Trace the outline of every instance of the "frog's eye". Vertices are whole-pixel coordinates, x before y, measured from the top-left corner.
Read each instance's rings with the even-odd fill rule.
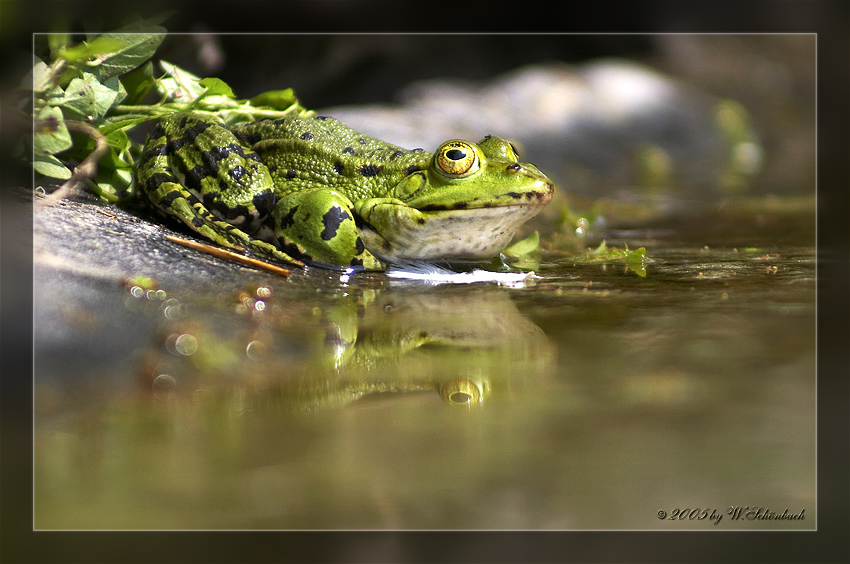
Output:
[[[438,168],[444,175],[454,178],[465,177],[478,171],[480,167],[480,162],[477,150],[473,145],[467,142],[459,140],[455,140],[447,142],[440,146],[435,156],[435,161]]]

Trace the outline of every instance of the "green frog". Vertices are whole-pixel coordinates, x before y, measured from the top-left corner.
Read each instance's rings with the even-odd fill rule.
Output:
[[[513,144],[491,135],[476,144],[456,139],[444,142],[432,153],[420,149],[408,150],[359,133],[330,117],[291,114],[280,119],[258,121],[226,127],[215,119],[201,114],[176,113],[161,120],[150,135],[136,169],[137,185],[158,211],[181,221],[191,230],[221,246],[267,260],[346,271],[382,270],[392,262],[495,258],[508,245],[518,228],[552,200],[555,185],[533,165],[520,162]]]

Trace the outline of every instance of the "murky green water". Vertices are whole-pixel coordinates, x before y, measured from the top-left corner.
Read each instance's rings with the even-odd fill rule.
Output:
[[[289,280],[247,270],[242,286],[200,292],[193,287],[113,288],[114,309],[137,339],[134,353],[121,361],[98,362],[96,351],[84,378],[63,378],[63,357],[36,351],[35,520],[36,529],[684,529],[815,528],[815,365],[815,253],[809,239],[781,229],[742,236],[727,230],[713,236],[643,232],[620,234],[632,249],[644,244],[652,261],[644,278],[618,264],[575,264],[570,257],[545,256],[534,280],[519,288],[485,284],[429,286],[373,274],[345,278],[326,272],[295,273]],[[802,520],[733,519],[728,510],[735,506],[804,515]],[[71,313],[82,332],[97,324],[81,312]],[[686,509],[689,518],[670,520],[658,516]]]

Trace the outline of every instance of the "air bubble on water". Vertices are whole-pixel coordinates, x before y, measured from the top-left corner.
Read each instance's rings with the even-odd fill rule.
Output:
[[[576,237],[582,239],[586,237],[590,224],[587,219],[582,217],[576,221],[576,226],[575,233]]]

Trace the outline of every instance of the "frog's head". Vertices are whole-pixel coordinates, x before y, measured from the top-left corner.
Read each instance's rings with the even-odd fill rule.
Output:
[[[434,154],[427,168],[413,171],[396,184],[385,198],[368,198],[355,202],[355,210],[360,219],[360,234],[367,248],[375,254],[389,261],[418,259],[489,258],[497,256],[509,243],[519,227],[542,210],[553,198],[554,184],[533,165],[519,162],[517,153],[512,144],[500,138],[488,136],[477,144],[461,140],[451,140],[442,144]]]

